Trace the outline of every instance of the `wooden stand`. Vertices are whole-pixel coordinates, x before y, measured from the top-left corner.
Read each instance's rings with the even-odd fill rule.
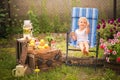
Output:
[[[17,53],[16,55],[17,61],[18,62],[16,63],[25,65],[27,64],[31,69],[35,69],[37,65],[41,70],[47,70],[54,67],[58,66],[62,64],[62,54],[60,50],[56,49],[52,50],[53,49],[46,50],[42,50],[31,48],[28,47],[28,45],[27,40],[21,39],[17,39],[17,49],[16,47],[17,51],[16,49]]]
[[[34,51],[37,52],[37,54],[35,54],[29,53],[28,56],[28,62],[29,60],[28,64],[30,68],[35,69],[36,66],[39,66],[37,67],[44,71],[45,70],[47,70],[54,67],[58,66],[62,64],[62,55],[60,50],[52,50],[48,51],[44,53],[39,52],[39,54],[38,51]]]

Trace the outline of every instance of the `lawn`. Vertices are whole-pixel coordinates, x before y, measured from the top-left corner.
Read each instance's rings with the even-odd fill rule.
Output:
[[[25,77],[16,78],[18,77],[13,77],[11,73],[12,69],[15,68],[16,64],[16,52],[15,43],[15,39],[13,40],[13,44],[8,44],[11,42],[9,41],[4,39],[0,39],[0,46],[1,44],[0,49],[0,80],[120,80],[120,75],[115,74],[115,72],[111,70],[107,69],[105,69],[102,67],[97,68],[97,71],[94,70],[94,68],[86,67],[69,66],[66,66],[64,63],[60,66],[53,69],[51,69],[47,71],[44,72],[42,71],[38,74],[38,77],[36,77],[37,75],[34,73],[23,76]],[[56,41],[60,44],[57,44],[57,47],[60,48],[63,54],[65,53],[65,39],[61,38],[60,38]],[[5,46],[2,46],[3,45]]]

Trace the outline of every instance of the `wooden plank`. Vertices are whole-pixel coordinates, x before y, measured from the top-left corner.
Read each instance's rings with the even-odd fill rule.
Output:
[[[16,55],[17,59],[17,63],[25,65],[26,64],[27,54],[28,47],[27,42],[28,41],[22,38],[21,39],[17,39],[17,54]]]
[[[81,50],[77,48],[71,49],[73,48],[69,48],[68,50],[75,51],[81,51]],[[94,50],[89,50],[89,52],[97,52]]]

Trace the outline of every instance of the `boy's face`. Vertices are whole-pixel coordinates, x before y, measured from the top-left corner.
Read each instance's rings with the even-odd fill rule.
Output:
[[[82,19],[82,18],[78,21],[78,25],[81,27],[86,27],[87,26],[87,22],[86,19]]]

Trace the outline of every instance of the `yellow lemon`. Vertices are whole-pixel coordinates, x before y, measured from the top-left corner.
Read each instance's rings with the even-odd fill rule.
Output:
[[[31,39],[30,42],[31,43],[35,43],[35,40]]]
[[[46,44],[44,46],[45,49],[49,48],[49,46],[50,45]]]
[[[44,39],[41,39],[40,42],[40,46],[44,46],[45,44],[45,43]]]
[[[45,42],[44,39],[41,39],[40,42]]]
[[[35,46],[35,43],[31,42],[33,43],[29,43],[29,46]]]
[[[41,49],[44,49],[44,46],[42,46]]]
[[[38,49],[41,49],[42,47],[43,46],[38,46]]]

